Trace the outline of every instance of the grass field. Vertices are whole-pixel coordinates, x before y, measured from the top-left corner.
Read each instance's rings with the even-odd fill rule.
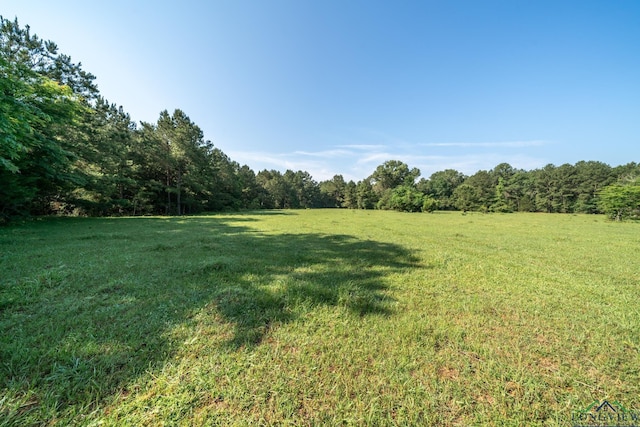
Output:
[[[616,401],[640,413],[640,224],[613,223],[600,216],[532,214],[407,214],[380,211],[304,210],[173,218],[59,218],[0,228],[0,426],[49,425],[336,425],[572,425],[572,415],[597,400]]]

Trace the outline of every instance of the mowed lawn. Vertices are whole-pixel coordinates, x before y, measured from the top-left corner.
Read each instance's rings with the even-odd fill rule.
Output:
[[[0,229],[0,426],[49,425],[463,425],[572,425],[571,416],[596,401],[618,401],[627,409],[640,411],[640,223],[612,223],[601,216],[533,214],[411,214],[380,211],[308,210],[274,211],[176,218],[66,218],[42,220]]]

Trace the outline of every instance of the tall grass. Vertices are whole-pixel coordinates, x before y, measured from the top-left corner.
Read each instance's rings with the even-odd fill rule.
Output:
[[[640,229],[637,224],[614,224],[599,216],[523,214],[491,215],[450,213],[416,214],[374,211],[308,210],[174,218],[51,219],[0,229],[0,425],[224,425],[270,424],[311,425],[336,424],[361,425],[570,425],[572,414],[596,400],[616,400],[640,412]]]

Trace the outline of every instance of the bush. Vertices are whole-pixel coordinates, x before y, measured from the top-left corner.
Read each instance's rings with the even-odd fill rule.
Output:
[[[425,212],[432,212],[436,210],[438,206],[438,201],[433,198],[429,196],[424,196],[423,198],[422,211]]]
[[[408,185],[403,185],[395,188],[392,192],[389,201],[389,208],[399,211],[410,212],[418,212],[422,211],[425,200],[425,195],[415,188]]]
[[[606,187],[599,193],[599,208],[610,218],[619,221],[630,218],[638,218],[640,215],[640,185],[632,185],[614,184]]]

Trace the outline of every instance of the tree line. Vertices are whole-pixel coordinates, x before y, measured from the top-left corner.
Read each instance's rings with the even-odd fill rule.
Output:
[[[601,162],[587,161],[526,171],[503,163],[488,171],[480,171],[470,176],[451,169],[434,173],[428,179],[420,177],[420,171],[400,161],[390,160],[377,167],[370,176],[357,182],[345,180],[341,174],[317,183],[308,172],[265,170],[255,173],[248,165],[240,165],[203,137],[203,132],[182,110],[162,111],[155,123],[135,123],[124,109],[102,98],[94,82],[95,77],[58,50],[57,44],[38,38],[28,27],[0,17],[0,223],[18,216],[58,214],[107,215],[176,215],[225,210],[311,208],[391,209],[405,211],[455,210],[493,212],[557,212],[606,213],[617,219],[638,214],[640,165],[634,163],[613,167]]]
[[[378,167],[370,177],[356,184],[350,183],[344,187],[343,205],[347,207],[389,209],[409,211],[457,210],[464,211],[497,212],[606,213],[617,219],[637,215],[640,208],[640,165],[634,162],[614,167],[598,161],[579,161],[575,165],[565,164],[558,166],[549,164],[542,168],[529,171],[515,168],[507,163],[502,163],[488,171],[482,169],[469,177],[453,169],[435,172],[428,179],[422,178],[416,181],[419,171],[397,161],[388,161]]]

